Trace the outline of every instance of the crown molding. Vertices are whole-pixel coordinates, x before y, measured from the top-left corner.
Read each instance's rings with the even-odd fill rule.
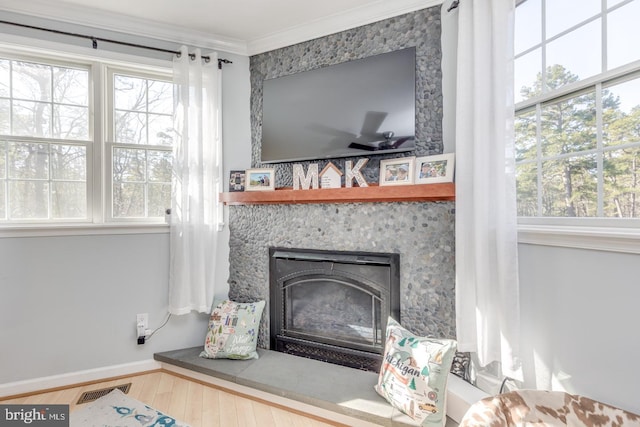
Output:
[[[69,4],[62,9],[44,0],[3,0],[0,10],[26,15],[49,20],[53,20],[75,25],[79,25],[97,28],[104,30],[124,33],[131,35],[155,39],[162,41],[243,55],[247,55],[247,45],[245,41],[219,35],[195,31],[172,25],[105,11],[98,13],[93,9],[81,5]]]
[[[93,9],[81,5],[71,4],[62,9],[44,0],[3,0],[0,10],[71,24],[91,27],[169,42],[236,54],[249,56],[288,46],[407,13],[426,8],[441,5],[444,0],[396,0],[392,1],[380,0],[375,3],[351,9],[250,40],[246,41],[215,34],[204,33],[167,24],[105,11],[98,13]]]
[[[363,6],[351,9],[273,33],[265,36],[247,41],[247,51],[250,56],[299,43],[321,37],[407,13],[435,6],[441,5],[444,0],[395,0],[393,1],[379,1],[372,5]]]

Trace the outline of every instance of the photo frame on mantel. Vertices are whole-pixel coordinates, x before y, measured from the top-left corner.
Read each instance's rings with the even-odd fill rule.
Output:
[[[415,184],[421,184],[439,183],[448,182],[453,182],[454,172],[454,165],[455,153],[454,153],[421,157],[416,158],[415,171]]]
[[[240,192],[245,190],[245,179],[246,175],[245,170],[230,170],[229,187],[229,192]]]
[[[380,160],[380,176],[379,185],[382,186],[405,185],[411,185],[414,181],[414,167],[415,157],[403,157],[403,158]]]
[[[269,191],[275,189],[275,176],[274,169],[268,169],[247,169],[245,175],[245,183],[246,181],[245,191]]]

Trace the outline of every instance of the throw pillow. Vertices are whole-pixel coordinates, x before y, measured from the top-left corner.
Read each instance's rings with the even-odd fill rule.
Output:
[[[265,305],[265,300],[252,303],[237,303],[229,300],[225,300],[214,305],[211,314],[203,351],[200,357],[218,359],[222,358],[233,359],[257,359],[259,355],[256,351],[258,331],[261,318]]]
[[[385,350],[377,384],[374,389],[393,406],[406,414],[423,425],[436,426],[444,426],[446,421],[445,410],[446,385],[453,358],[457,347],[456,341],[445,339],[436,339],[416,336],[404,328],[394,319],[389,318],[387,324]]]

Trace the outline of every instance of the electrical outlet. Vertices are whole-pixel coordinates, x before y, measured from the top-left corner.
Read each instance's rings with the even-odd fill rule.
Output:
[[[138,338],[147,336],[146,335],[146,330],[148,329],[149,321],[148,317],[148,313],[144,313],[140,314],[137,314],[136,320],[136,324],[137,336]]]

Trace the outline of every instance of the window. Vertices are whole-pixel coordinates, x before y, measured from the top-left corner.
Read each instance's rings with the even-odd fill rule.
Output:
[[[515,122],[518,213],[521,217],[572,218],[640,218],[640,60],[640,51],[631,47],[640,43],[640,29],[637,24],[640,13],[640,0],[526,0],[516,8],[515,72],[516,118]]]
[[[170,207],[171,193],[172,148],[174,139],[173,124],[173,86],[170,82],[111,71],[109,80],[112,85],[112,100],[110,112],[111,123],[108,146],[111,160],[111,219],[134,219],[164,217],[165,210]]]
[[[89,95],[89,68],[72,65],[60,65],[4,59],[0,59],[0,133],[4,135],[0,139],[0,221],[86,219],[88,214],[87,173],[88,153],[91,145]]]
[[[51,58],[14,57],[0,53],[0,225],[53,225],[63,223],[96,224],[134,222],[163,223],[166,208],[170,207],[172,151],[175,135],[172,128],[173,108],[173,87],[170,73],[129,68],[113,68],[106,64],[94,62],[77,63]]]

